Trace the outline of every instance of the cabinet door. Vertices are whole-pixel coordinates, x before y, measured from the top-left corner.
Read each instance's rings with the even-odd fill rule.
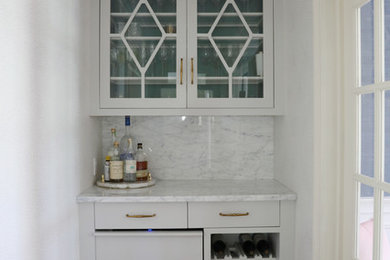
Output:
[[[101,55],[100,62],[100,108],[154,108],[185,107],[186,103],[185,57],[186,51],[186,1],[174,0],[101,0],[101,27],[100,51]]]
[[[270,108],[274,107],[273,52],[273,0],[197,0],[188,2],[188,24],[189,28],[188,41],[188,65],[190,69],[188,92],[189,107],[216,108]]]

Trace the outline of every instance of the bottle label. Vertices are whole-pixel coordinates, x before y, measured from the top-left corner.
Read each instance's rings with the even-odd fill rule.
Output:
[[[146,161],[137,161],[137,166],[136,164],[137,171],[140,170],[146,170],[148,167],[148,162]]]
[[[124,169],[125,173],[136,173],[136,161],[134,160],[125,160],[125,165]]]
[[[147,178],[148,176],[149,171],[147,170],[137,170],[136,175],[137,179],[143,178]]]
[[[115,180],[119,180],[123,179],[123,161],[111,161],[110,164],[110,179]]]

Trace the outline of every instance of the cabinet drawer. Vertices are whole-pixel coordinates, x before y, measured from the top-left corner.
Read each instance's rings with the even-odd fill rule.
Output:
[[[189,210],[189,228],[212,227],[249,227],[272,226],[279,226],[279,201],[263,201],[261,202],[193,202],[188,204]]]
[[[203,235],[201,231],[155,231],[151,232],[143,231],[134,231],[130,232],[96,232],[96,260],[114,260],[135,259],[139,260],[143,259],[148,260],[198,260],[202,259],[203,253],[202,249]]]
[[[181,203],[95,203],[95,229],[137,229],[160,228],[187,228],[187,206],[185,202]]]

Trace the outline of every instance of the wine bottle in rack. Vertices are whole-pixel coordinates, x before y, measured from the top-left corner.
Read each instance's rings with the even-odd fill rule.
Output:
[[[252,239],[251,238],[250,234],[240,234],[239,237],[239,241],[242,248],[245,254],[248,258],[254,258],[255,254],[255,245]]]
[[[217,259],[224,259],[225,255],[226,244],[225,243],[221,234],[216,234],[212,235],[212,248],[214,252]]]
[[[272,249],[270,241],[267,239],[267,235],[262,233],[258,233],[253,235],[253,240],[256,246],[256,248],[259,252],[263,258],[268,258],[270,257],[272,253]]]

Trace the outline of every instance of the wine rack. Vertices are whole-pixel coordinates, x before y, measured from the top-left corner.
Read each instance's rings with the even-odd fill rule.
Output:
[[[264,233],[267,237],[268,242],[270,242],[271,246],[271,254],[267,257],[263,257],[260,253],[256,247],[254,257],[249,257],[245,254],[243,249],[239,241],[239,233],[223,233],[222,236],[223,243],[224,241],[226,245],[223,258],[216,256],[218,255],[214,252],[212,244],[210,244],[210,259],[216,260],[219,259],[249,259],[260,260],[262,259],[277,260],[278,247],[279,243],[279,233]],[[212,243],[215,234],[211,234],[210,243]],[[253,234],[257,234],[260,232],[250,233],[251,237]]]

